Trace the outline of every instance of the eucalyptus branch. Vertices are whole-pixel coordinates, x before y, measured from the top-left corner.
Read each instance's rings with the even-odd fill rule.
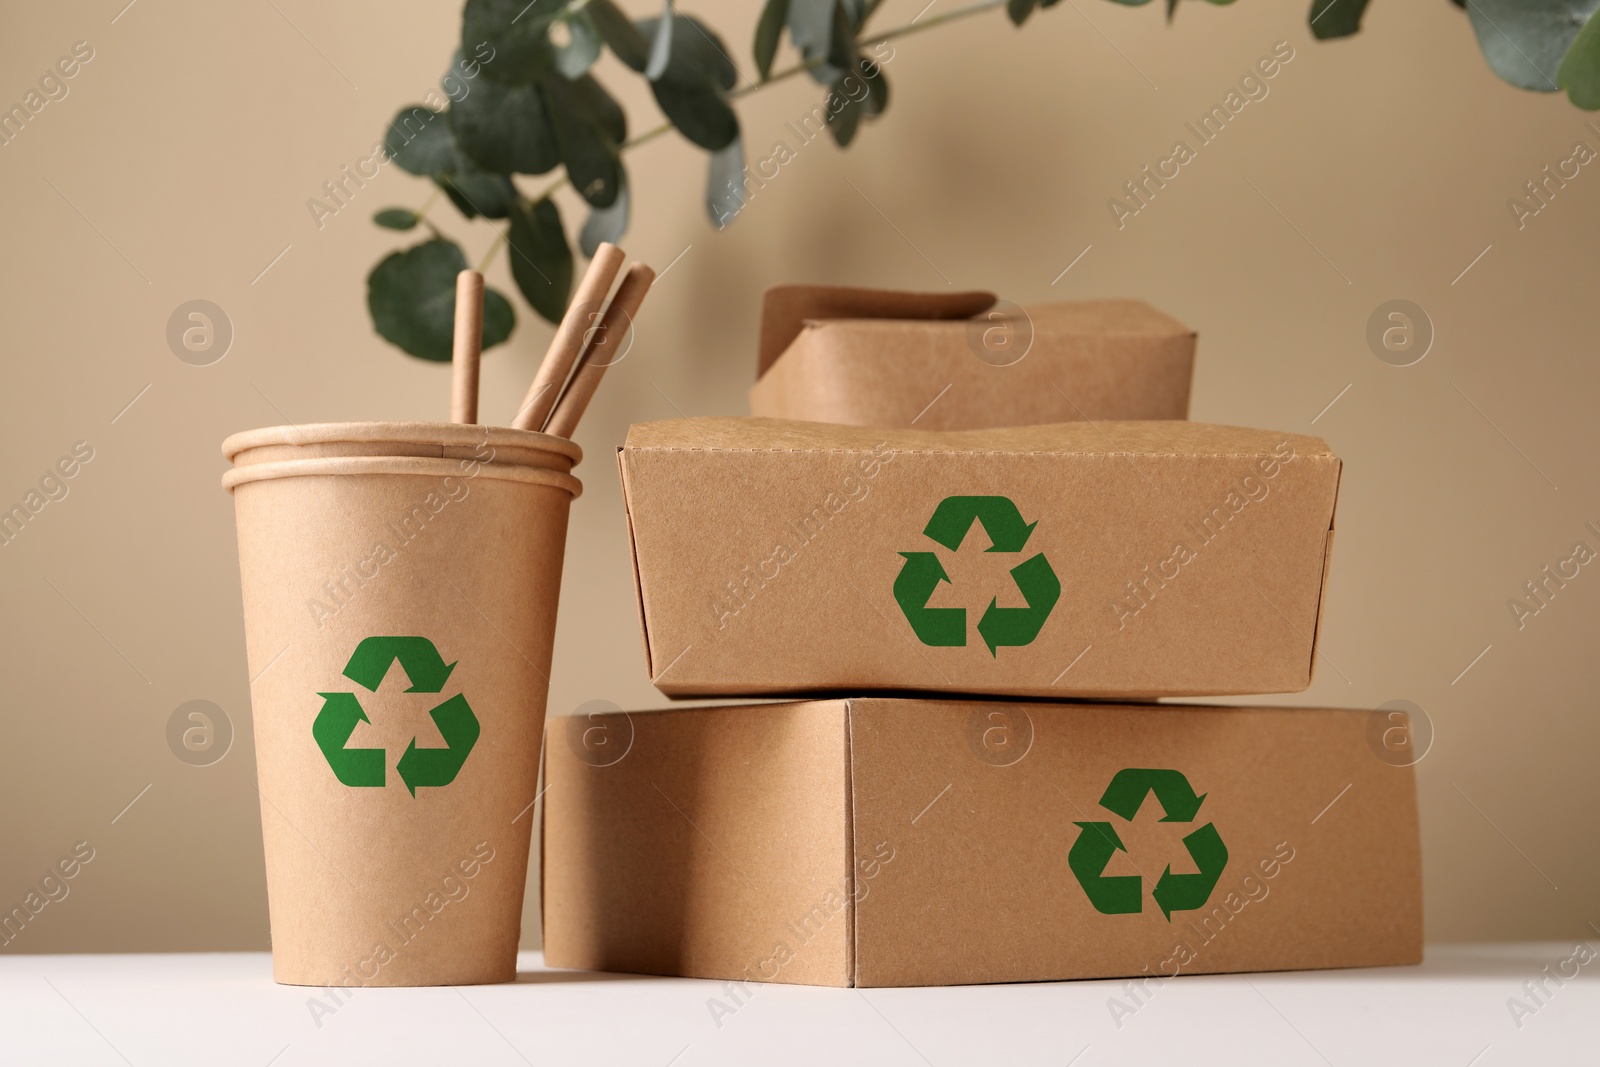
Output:
[[[872,37],[862,39],[861,45],[874,45],[903,37],[953,21],[990,11],[1004,6],[1006,0],[981,0],[975,3],[922,20],[916,19]],[[824,65],[827,61],[827,56],[819,56],[791,66],[758,81],[749,83],[728,93],[728,100],[737,100]],[[631,138],[619,146],[618,152],[626,152],[663,136],[674,128],[672,121],[667,121]],[[519,199],[524,206],[546,199],[570,183],[564,174],[531,198],[519,193]],[[485,258],[485,264],[492,258],[500,243],[509,240],[508,227],[500,232],[497,243]]]
[[[628,175],[622,156],[676,129],[711,156],[705,207],[720,222],[744,204],[737,174],[727,173],[742,151],[737,100],[805,74],[826,71],[824,104],[806,117],[824,118],[840,145],[849,145],[860,122],[881,114],[889,94],[873,50],[882,44],[1000,8],[1019,27],[1058,0],[944,0],[952,6],[934,13],[931,1],[908,23],[868,34],[867,25],[881,10],[882,0],[763,0],[752,51],[765,76],[739,84],[743,73],[714,29],[667,6],[661,17],[635,20],[610,0],[467,0],[463,13],[463,40],[444,87],[451,100],[448,122],[428,124],[442,106],[408,105],[392,120],[384,142],[406,172],[433,179],[434,187],[419,209],[389,208],[374,215],[376,225],[402,230],[423,226],[433,239],[387,255],[369,274],[368,306],[379,334],[413,356],[442,362],[450,357],[449,297],[457,274],[467,266],[465,250],[427,218],[443,190],[468,219],[489,217],[473,200],[506,221],[479,259],[479,271],[494,262],[503,244],[515,258],[513,276],[524,299],[543,318],[554,323],[566,312],[575,251],[554,194],[573,185],[573,169],[588,187],[586,199],[604,202],[626,194]],[[1600,15],[1551,20],[1544,8],[1592,9],[1597,0],[1518,0],[1491,24],[1477,5],[1454,0],[1470,18],[1489,66],[1510,84],[1536,91],[1566,90],[1574,105],[1600,111]],[[628,138],[626,113],[589,69],[605,47],[635,72],[646,72],[664,45],[667,65],[650,85],[664,120]],[[1307,26],[1318,41],[1347,37],[1359,32],[1367,0],[1310,0]],[[483,347],[503,343],[514,329],[515,317],[505,297],[493,291]],[[529,77],[486,82],[469,99],[464,84],[501,51]],[[614,238],[626,228],[628,209],[624,204],[594,211],[582,229]],[[784,34],[802,60],[773,73],[771,67]],[[1561,56],[1554,74],[1529,60],[1530,55]],[[531,198],[516,183],[543,181]],[[858,96],[848,77],[864,79],[866,92]],[[1168,22],[1178,0],[1167,0]],[[699,32],[677,34],[679,24]]]

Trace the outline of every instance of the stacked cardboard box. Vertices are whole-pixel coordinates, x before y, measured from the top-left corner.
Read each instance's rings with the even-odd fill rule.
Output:
[[[1420,865],[1413,772],[1375,743],[1374,712],[1153,704],[1154,698],[1301,691],[1311,682],[1341,464],[1318,438],[1184,422],[1193,334],[1141,304],[1029,310],[1033,345],[1021,363],[1000,367],[965,348],[983,293],[943,300],[832,290],[769,297],[763,344],[789,349],[770,359],[755,402],[835,423],[764,418],[683,420],[634,426],[619,456],[650,677],[669,696],[790,696],[805,702],[594,715],[553,727],[546,748],[544,903],[546,959],[554,965],[739,980],[875,986],[1133,976],[1155,981],[1186,973],[1410,963],[1421,960]],[[1161,421],[1106,421],[1100,402],[1079,421],[1010,425],[1046,380],[1122,404],[1185,402]],[[968,370],[974,376],[948,419],[967,428],[997,410],[991,428],[903,429],[895,396]],[[760,392],[784,361],[829,352],[837,369],[889,348],[897,357],[845,386]],[[825,323],[796,312],[797,304],[826,311]],[[1029,376],[997,380],[1032,359]],[[950,362],[958,346],[978,369]],[[1037,323],[1076,323],[1051,335]]]

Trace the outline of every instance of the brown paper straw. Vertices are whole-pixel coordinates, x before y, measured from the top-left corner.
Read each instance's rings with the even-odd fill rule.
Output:
[[[476,424],[479,394],[479,372],[481,352],[484,305],[484,279],[482,273],[469,269],[460,272],[457,277],[452,359],[451,423]]]
[[[544,428],[544,432],[559,437],[571,438],[584,411],[592,398],[607,367],[619,358],[617,353],[655,277],[655,272],[646,265],[636,262],[630,266],[605,312],[589,346]]]
[[[512,424],[516,429],[535,430],[544,425],[554,408],[570,373],[581,352],[590,329],[597,319],[625,258],[623,251],[612,244],[602,242],[597,249],[554,335],[544,358]]]

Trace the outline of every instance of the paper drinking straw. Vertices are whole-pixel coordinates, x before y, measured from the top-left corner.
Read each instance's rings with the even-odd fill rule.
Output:
[[[544,432],[555,436],[570,438],[575,431],[579,420],[594,394],[607,367],[619,358],[617,353],[655,277],[655,271],[637,261],[630,266],[604,314],[589,346],[544,428]]]
[[[481,355],[484,306],[484,279],[481,273],[468,269],[460,272],[457,278],[452,358],[451,423],[476,424],[479,394],[479,372]]]
[[[574,297],[556,330],[545,356],[512,424],[516,429],[537,430],[546,423],[594,325],[599,321],[602,307],[626,256],[621,249],[609,243],[601,243],[580,282]]]

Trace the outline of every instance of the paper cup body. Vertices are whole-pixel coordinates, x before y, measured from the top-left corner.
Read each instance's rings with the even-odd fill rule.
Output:
[[[364,986],[463,984],[513,980],[569,506],[582,487],[566,470],[577,457],[570,448],[548,449],[531,433],[513,447],[482,440],[464,456],[417,454],[431,445],[423,433],[392,456],[354,453],[279,429],[273,455],[234,466],[223,479],[235,502],[275,977],[286,984]],[[242,455],[238,434],[224,448]]]

